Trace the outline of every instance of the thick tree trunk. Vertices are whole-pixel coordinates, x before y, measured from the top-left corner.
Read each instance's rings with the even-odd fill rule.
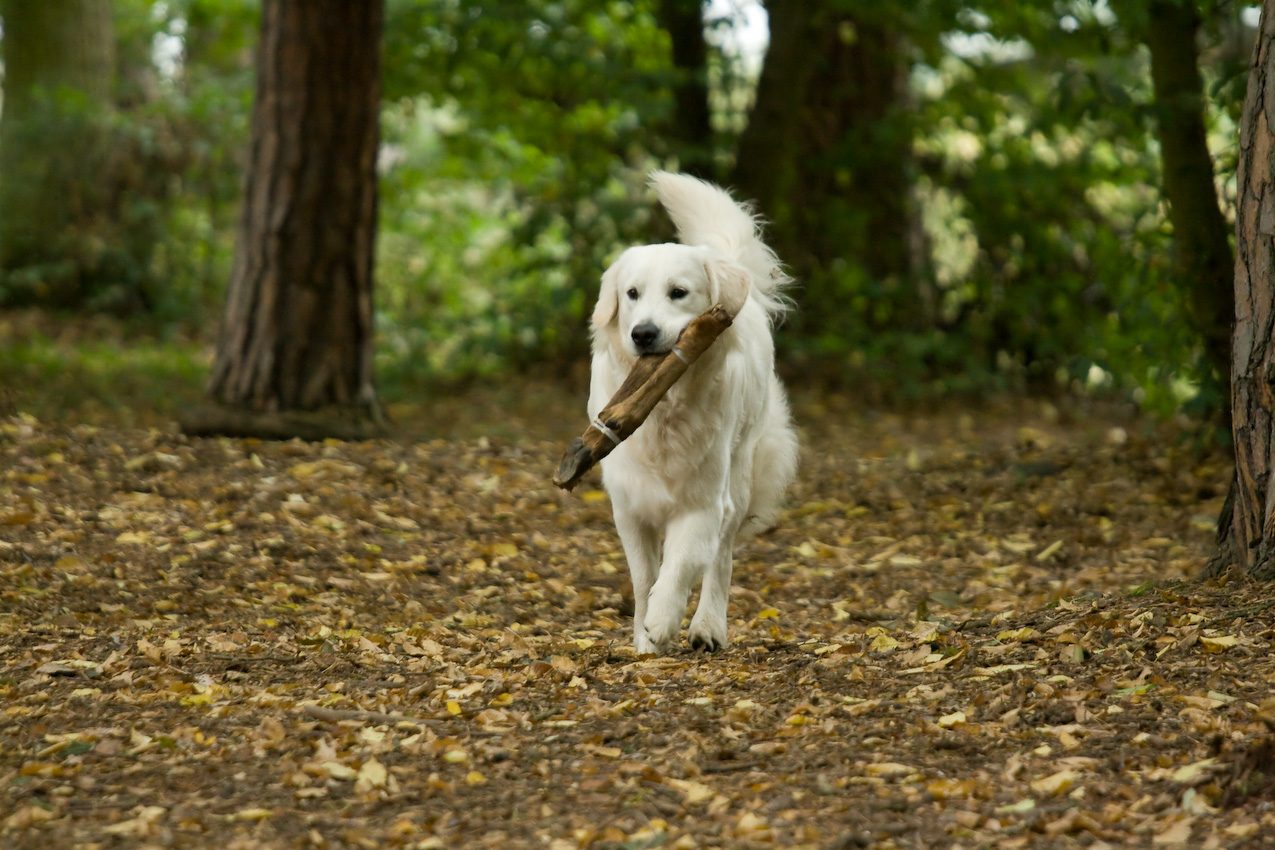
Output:
[[[908,68],[904,40],[887,15],[879,10],[855,16],[825,16],[814,35],[819,83],[808,87],[801,103],[803,134],[809,148],[798,163],[797,208],[805,213],[801,229],[806,239],[813,237],[819,263],[845,257],[848,236],[870,278],[879,281],[910,278],[912,131],[906,108]],[[819,228],[814,225],[827,219],[830,210],[841,226]]]
[[[376,169],[380,83],[380,38],[383,16],[383,0],[352,3],[341,0],[269,0],[264,4],[250,157],[235,258],[209,394],[222,405],[254,411],[309,410],[331,405],[356,406],[375,412],[372,337],[373,254],[377,208]]]
[[[682,172],[706,179],[713,179],[715,174],[714,152],[708,89],[707,48],[704,36],[703,0],[660,0],[657,11],[661,26],[670,34],[673,63],[678,75],[674,88],[675,108],[670,128],[670,141]]]
[[[0,0],[4,24],[3,49],[4,83],[3,113],[0,117],[0,273],[21,267],[58,265],[63,267],[79,253],[69,242],[102,211],[99,187],[86,186],[81,163],[94,160],[101,144],[95,122],[109,111],[114,78],[114,34],[110,0]],[[60,273],[61,281],[38,283],[22,297],[0,286],[0,300],[19,298],[58,300],[67,306],[78,297],[78,267]]]
[[[1200,23],[1194,2],[1155,0],[1149,6],[1145,41],[1150,49],[1161,153],[1163,191],[1174,233],[1177,275],[1213,367],[1225,386],[1229,386],[1231,358],[1231,329],[1235,313],[1233,284],[1235,262],[1229,242],[1228,226],[1218,204],[1212,160],[1206,140],[1203,86],[1199,68],[1196,38]]]
[[[3,54],[5,71],[4,121],[21,120],[37,100],[41,89],[53,91],[64,88],[79,92],[99,104],[107,103],[112,92],[114,59],[114,34],[110,0],[48,0],[36,3],[25,0],[1,0],[0,7],[4,20]]]
[[[1232,423],[1235,457],[1235,475],[1219,523],[1218,549],[1206,570],[1206,575],[1217,575],[1232,566],[1264,580],[1275,576],[1275,478],[1271,477],[1275,461],[1275,163],[1271,160],[1275,145],[1275,87],[1275,0],[1264,1],[1241,124],[1237,185],[1236,261],[1234,277],[1235,323],[1232,345]]]
[[[912,197],[912,126],[908,116],[906,87],[909,64],[905,41],[889,10],[863,3],[836,12],[810,0],[786,0],[768,4],[772,37],[747,127],[739,142],[734,182],[744,196],[757,200],[762,212],[771,220],[774,246],[803,283],[802,307],[793,322],[814,329],[836,323],[844,302],[845,264],[857,265],[868,280],[895,294],[887,324],[915,324],[925,316],[913,238],[919,223]]]
[[[783,0],[768,3],[769,25],[769,42],[748,121],[739,139],[731,182],[743,196],[755,201],[768,219],[777,224],[788,210],[788,191],[791,184],[792,162],[801,155],[798,144],[802,125],[794,112],[814,73],[808,37],[813,29],[818,6],[814,0]]]

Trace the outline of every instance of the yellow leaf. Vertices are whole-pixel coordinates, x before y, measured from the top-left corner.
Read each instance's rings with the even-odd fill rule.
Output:
[[[1213,653],[1219,653],[1238,645],[1238,639],[1232,635],[1221,635],[1210,637],[1206,636],[1200,638],[1200,642],[1203,646],[1206,652]]]
[[[780,611],[773,607],[767,607],[758,612],[756,616],[760,620],[778,618],[780,615]]]
[[[242,821],[260,821],[272,816],[272,811],[269,809],[255,807],[242,809],[238,811],[234,814],[234,819]]]
[[[194,707],[211,705],[213,701],[213,694],[211,688],[203,693],[192,694],[182,697],[180,701],[183,706]]]
[[[1193,784],[1208,776],[1218,761],[1213,758],[1208,758],[1184,766],[1177,769],[1171,774],[1172,781],[1182,784]]]
[[[446,709],[448,713],[454,716],[458,716],[462,714],[462,708],[456,700],[448,700],[446,703]]]
[[[594,504],[603,502],[607,500],[607,494],[601,490],[593,489],[582,492],[581,497],[582,501],[588,504]]]
[[[355,771],[348,766],[336,761],[326,761],[321,764],[321,768],[332,778],[342,781],[349,781],[355,779],[357,775]]]
[[[444,761],[454,764],[459,764],[467,762],[469,758],[467,753],[464,750],[454,749],[446,752],[443,756]]]
[[[905,764],[889,762],[865,764],[865,773],[870,776],[887,777],[898,777],[916,772],[914,768]]]
[[[696,805],[711,799],[715,796],[715,792],[708,786],[699,782],[688,780],[670,779],[666,780],[668,785],[678,790],[683,794],[684,802],[688,805]]]
[[[1015,672],[1021,670],[1034,668],[1035,664],[1025,663],[1012,663],[1008,664],[997,665],[990,667],[983,667],[975,668],[973,672],[977,675],[982,676],[992,676],[1007,672]]]
[[[473,786],[486,784],[487,779],[480,771],[472,770],[467,773],[465,781],[469,785]]]
[[[369,758],[359,769],[357,776],[356,788],[362,791],[384,787],[387,780],[387,770],[381,763],[374,758]]]
[[[972,796],[977,787],[978,783],[972,779],[959,780],[948,778],[939,778],[926,783],[926,789],[935,799],[944,800],[958,798],[966,798]]]
[[[1173,823],[1161,832],[1152,837],[1153,845],[1162,846],[1185,845],[1190,843],[1193,818],[1187,817]]]
[[[769,831],[768,823],[762,818],[750,812],[745,812],[738,820],[735,828],[737,833],[741,835],[765,833]]]
[[[1029,797],[1014,803],[997,807],[995,811],[999,813],[1018,814],[1029,812],[1035,809],[1037,803],[1034,799]]]
[[[997,640],[1005,642],[1016,641],[1028,641],[1040,637],[1040,632],[1030,627],[1025,627],[1017,629],[1001,631],[997,635]]]
[[[949,729],[967,722],[966,714],[962,711],[956,712],[942,716],[938,720],[938,725],[942,728]]]
[[[1073,770],[1065,769],[1031,782],[1031,787],[1034,792],[1043,796],[1051,797],[1058,796],[1065,793],[1073,787],[1078,776]]]
[[[1036,555],[1035,558],[1038,562],[1044,562],[1061,550],[1064,542],[1061,539],[1054,542]]]
[[[873,639],[869,647],[871,651],[878,652],[882,652],[894,650],[898,647],[899,643],[895,638],[885,634],[880,634]]]

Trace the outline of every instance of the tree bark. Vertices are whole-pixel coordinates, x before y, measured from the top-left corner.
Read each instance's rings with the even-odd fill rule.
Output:
[[[1235,261],[1229,242],[1228,226],[1218,203],[1212,160],[1206,141],[1205,106],[1196,39],[1200,21],[1194,2],[1155,0],[1149,5],[1145,41],[1149,47],[1161,152],[1163,192],[1174,231],[1176,273],[1211,363],[1224,388],[1230,386],[1231,328],[1235,314],[1233,285]]]
[[[669,133],[674,153],[678,156],[680,171],[705,179],[714,179],[715,171],[713,136],[708,88],[707,47],[704,36],[703,0],[660,0],[657,9],[658,20],[671,38],[673,64],[678,75],[673,87],[675,106]]]
[[[894,294],[890,325],[919,323],[924,314],[913,236],[919,226],[913,199],[912,134],[906,91],[909,64],[906,40],[888,10],[861,3],[845,4],[837,11],[811,0],[786,0],[768,4],[772,36],[748,124],[740,140],[733,182],[748,197],[756,200],[771,223],[772,240],[779,254],[803,282],[802,308],[793,321],[803,332],[836,323],[844,308],[845,263],[857,264],[867,280]]]
[[[81,93],[96,103],[105,104],[112,93],[114,62],[114,32],[110,0],[48,0],[36,3],[25,0],[0,0],[0,11],[4,19],[3,53],[5,72],[4,121],[21,120],[39,99],[41,90],[55,91],[62,88]]]
[[[1231,354],[1232,424],[1236,471],[1218,526],[1218,547],[1204,574],[1217,575],[1233,567],[1264,580],[1275,576],[1275,478],[1271,477],[1275,456],[1275,172],[1271,156],[1275,149],[1275,134],[1271,123],[1275,115],[1275,0],[1264,0],[1241,123],[1237,186],[1236,260],[1234,274],[1235,323]]]
[[[803,95],[813,74],[808,37],[813,28],[818,5],[814,0],[784,0],[768,3],[769,42],[746,126],[738,141],[732,183],[742,195],[756,202],[772,223],[777,223],[787,210],[786,198],[791,182],[791,161],[800,155],[797,144],[801,126],[794,113],[798,99]]]
[[[100,188],[84,185],[82,161],[94,160],[101,145],[94,121],[110,111],[116,53],[110,0],[0,0],[0,12],[3,16],[4,103],[0,124],[0,274],[26,266],[59,264],[63,269],[80,252],[70,244],[101,210]],[[67,306],[79,297],[78,267],[63,271],[56,286],[43,280],[25,298],[61,301]],[[13,294],[0,285],[0,300],[13,300]]]
[[[357,405],[377,415],[373,376],[373,258],[377,204],[376,169],[383,0],[352,3],[341,0],[268,0],[264,3],[250,155],[235,257],[209,394],[222,405],[258,412],[310,410],[331,405]]]

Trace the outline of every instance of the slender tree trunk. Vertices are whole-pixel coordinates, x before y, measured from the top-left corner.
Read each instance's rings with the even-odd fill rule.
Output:
[[[1275,478],[1271,477],[1275,464],[1275,161],[1275,134],[1271,123],[1275,107],[1275,0],[1264,1],[1241,124],[1237,185],[1236,263],[1234,269],[1235,324],[1232,345],[1232,426],[1235,455],[1235,475],[1219,522],[1218,549],[1206,569],[1206,575],[1218,575],[1232,566],[1261,579],[1275,578]]]
[[[383,0],[268,0],[264,3],[251,148],[236,253],[209,394],[224,406],[258,412],[309,410],[332,405],[354,406],[375,412],[372,337],[373,254],[377,208],[376,169],[380,83],[380,39],[383,16]]]
[[[1155,0],[1149,6],[1145,41],[1150,49],[1161,153],[1163,191],[1174,233],[1177,278],[1192,309],[1192,317],[1205,344],[1209,359],[1225,387],[1230,386],[1231,328],[1235,314],[1233,285],[1235,261],[1229,242],[1228,226],[1218,203],[1212,160],[1206,141],[1205,106],[1196,39],[1200,23],[1194,2]]]
[[[704,36],[703,0],[660,0],[657,11],[661,25],[671,38],[673,63],[678,75],[674,87],[675,109],[670,128],[670,139],[682,172],[709,179],[715,176],[714,150],[708,87],[707,46]]]
[[[114,31],[109,0],[0,0],[0,12],[3,16],[4,102],[0,125],[0,274],[22,267],[59,265],[61,272],[48,274],[29,291],[19,294],[0,285],[0,300],[53,300],[69,307],[79,300],[79,266],[73,260],[80,252],[74,241],[83,227],[101,213],[100,189],[84,184],[81,163],[94,160],[101,145],[95,121],[109,111],[114,78]]]

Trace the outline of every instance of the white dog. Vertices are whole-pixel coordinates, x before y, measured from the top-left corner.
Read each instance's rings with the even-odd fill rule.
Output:
[[[689,630],[690,646],[713,651],[727,644],[727,611],[734,545],[741,537],[770,527],[797,466],[797,442],[783,388],[775,373],[771,326],[786,308],[780,290],[788,281],[774,253],[760,240],[756,218],[720,188],[688,176],[656,171],[650,181],[683,242],[628,248],[604,274],[595,311],[589,416],[595,418],[621,384],[639,355],[668,352],[688,322],[717,302],[736,315],[734,322],[659,403],[645,423],[602,462],[603,478],[630,570],[635,601],[634,640],[637,652],[663,652],[672,648],[694,583],[701,581],[701,596]]]

